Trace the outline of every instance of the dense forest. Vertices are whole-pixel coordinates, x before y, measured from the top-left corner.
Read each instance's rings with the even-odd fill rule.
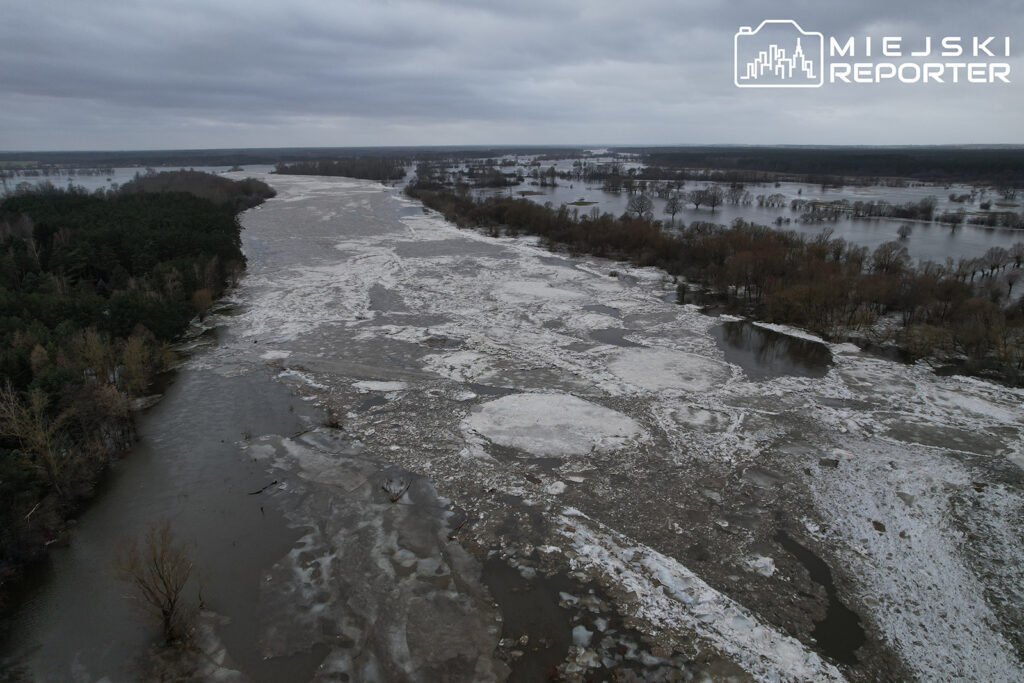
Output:
[[[494,233],[539,235],[548,246],[562,245],[572,252],[630,260],[640,266],[654,266],[722,293],[732,307],[770,321],[803,327],[834,341],[860,335],[897,343],[910,357],[960,362],[970,370],[1013,383],[1024,383],[1024,305],[1015,287],[1024,272],[1024,242],[1011,249],[993,248],[981,259],[913,264],[905,247],[898,242],[884,243],[873,251],[830,237],[828,230],[814,238],[737,220],[729,227],[698,221],[666,233],[658,222],[640,212],[628,212],[622,216],[542,206],[525,199],[501,198],[474,199],[469,194],[411,184],[406,192],[461,227],[479,227]],[[678,296],[682,302],[687,289],[680,283]]]
[[[400,158],[384,157],[360,157],[348,159],[308,161],[297,162],[289,164],[283,163],[277,164],[274,172],[280,174],[299,175],[341,176],[386,182],[403,179],[406,174],[405,166],[407,162]]]
[[[0,587],[61,534],[64,521],[90,492],[107,463],[132,443],[132,398],[146,395],[153,377],[173,358],[169,345],[197,315],[204,316],[214,300],[244,267],[237,211],[275,193],[265,184],[251,179],[237,183],[203,173],[177,172],[141,176],[117,193],[59,190],[47,185],[6,197],[0,204]]]

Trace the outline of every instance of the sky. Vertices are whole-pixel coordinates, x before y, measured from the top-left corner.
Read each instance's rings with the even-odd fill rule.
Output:
[[[0,150],[100,150],[315,146],[791,144],[1024,144],[1024,59],[1024,3],[1020,0],[845,0],[728,1],[656,0],[507,0],[499,3],[462,0],[160,0],[0,0]],[[767,19],[791,19],[828,37],[903,36],[909,48],[919,49],[925,36],[995,36],[1011,38],[1010,84],[832,84],[806,89],[738,89],[733,82],[734,33]]]

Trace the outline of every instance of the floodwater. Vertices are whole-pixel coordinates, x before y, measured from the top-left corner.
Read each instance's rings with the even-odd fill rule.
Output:
[[[943,263],[947,257],[955,259],[980,257],[991,247],[1008,247],[1024,240],[1024,231],[964,225],[954,229],[947,225],[887,218],[869,219],[843,218],[834,222],[800,223],[800,212],[789,209],[792,199],[831,201],[885,201],[891,204],[903,204],[931,197],[937,198],[936,215],[965,207],[969,213],[978,211],[978,204],[956,203],[949,200],[949,194],[969,194],[973,188],[962,185],[917,185],[905,187],[868,186],[823,189],[819,186],[786,182],[777,184],[747,185],[746,189],[754,196],[779,193],[785,196],[784,207],[776,208],[758,206],[756,201],[748,206],[724,204],[713,211],[704,206],[697,210],[690,204],[674,217],[674,223],[689,224],[698,220],[726,225],[738,218],[759,224],[775,227],[777,218],[783,221],[779,228],[815,237],[828,229],[834,238],[842,238],[854,244],[872,249],[885,242],[898,240],[900,227],[909,223],[913,232],[902,242],[914,259],[925,259]],[[625,212],[631,195],[626,192],[614,193],[602,191],[600,184],[590,185],[580,182],[560,181],[556,187],[540,187],[527,184],[498,190],[480,190],[479,194],[519,196],[518,192],[529,192],[525,197],[539,204],[550,202],[555,208],[565,203],[583,215],[595,209],[618,216]],[[654,217],[669,225],[671,217],[664,213],[665,200],[652,196]],[[683,192],[704,187],[710,183],[690,181],[682,188]],[[1019,200],[1012,200],[1001,210],[1022,211]],[[1004,201],[991,190],[984,199],[994,203]],[[586,205],[572,206],[576,201],[584,201]]]
[[[851,186],[840,188],[824,188],[814,184],[783,182],[766,184],[747,184],[746,188],[753,196],[779,194],[785,197],[784,206],[777,208],[758,206],[757,202],[747,206],[725,204],[712,211],[705,207],[697,209],[688,204],[672,219],[664,213],[665,200],[652,196],[654,217],[669,225],[704,221],[727,225],[737,218],[815,237],[827,229],[835,237],[872,249],[885,242],[898,240],[901,227],[910,226],[912,233],[901,241],[913,258],[944,263],[946,259],[977,258],[993,247],[1009,247],[1024,240],[1024,230],[963,225],[956,228],[938,223],[882,218],[861,219],[845,218],[832,222],[802,223],[798,220],[801,212],[789,209],[793,199],[829,201],[841,200],[903,204],[933,197],[937,200],[936,215],[965,208],[969,215],[981,213],[979,202],[990,201],[994,210],[1022,213],[1024,206],[1020,200],[1005,200],[990,188],[985,196],[970,202],[960,203],[949,200],[949,195],[970,194],[975,188],[963,184],[943,185],[912,184],[905,187],[873,186]],[[612,193],[603,191],[599,184],[565,181],[554,187],[541,187],[528,181],[516,187],[478,190],[478,194],[492,196],[525,196],[532,201],[557,207],[565,203],[583,215],[593,210],[620,215],[626,211],[630,196],[627,192]],[[48,180],[59,187],[72,183],[91,191],[123,184],[145,169],[118,167],[109,175],[34,177],[8,179],[11,189],[20,181],[36,182]],[[270,174],[272,165],[250,165],[244,175]],[[704,187],[710,183],[689,180],[682,192]],[[193,169],[214,173],[226,173],[230,167],[218,166]],[[571,159],[554,164],[560,170],[571,171]]]
[[[740,366],[750,379],[768,379],[782,376],[823,377],[832,364],[832,354],[825,344],[795,337],[758,326],[746,321],[728,321],[708,330],[724,354],[725,360]]]
[[[856,651],[865,642],[865,635],[859,617],[841,602],[838,597],[831,570],[825,562],[810,550],[788,536],[783,529],[775,537],[786,550],[793,554],[807,570],[811,578],[825,589],[828,595],[828,604],[825,616],[815,623],[813,634],[814,638],[827,653],[837,661],[855,665],[858,661]]]
[[[138,680],[157,635],[109,571],[118,541],[164,518],[193,549],[204,601],[193,676],[231,680],[526,680],[548,671],[567,678],[608,677],[625,669],[643,679],[750,677],[783,680],[971,677],[1013,681],[1022,669],[1019,511],[1024,508],[1024,392],[973,379],[937,376],[926,367],[893,363],[846,345],[820,345],[791,330],[729,323],[673,301],[676,284],[662,272],[599,259],[552,255],[531,239],[496,239],[456,228],[388,187],[351,179],[270,176],[279,196],[242,216],[248,271],[225,309],[206,320],[215,332],[197,336],[164,399],[140,419],[141,442],[113,471],[105,492],[81,517],[68,548],[54,550],[48,575],[30,591],[3,652],[5,670],[41,680]],[[830,614],[843,616],[838,632],[864,636],[854,655],[829,641]],[[781,527],[806,554],[779,540]]]

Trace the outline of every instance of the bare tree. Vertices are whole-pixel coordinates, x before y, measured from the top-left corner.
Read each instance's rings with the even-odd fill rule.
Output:
[[[678,194],[671,194],[668,198],[664,209],[664,213],[671,216],[671,223],[674,223],[674,216],[681,211],[683,207],[682,200]]]
[[[895,241],[891,241],[879,245],[872,254],[872,271],[897,274],[903,272],[910,263],[909,253],[906,248]]]
[[[724,197],[724,193],[721,187],[716,185],[714,186],[708,186],[705,190],[705,203],[708,204],[712,211],[714,211],[716,207],[722,204]]]
[[[909,237],[912,232],[912,225],[905,223],[900,226],[897,232],[898,236],[900,240],[905,240]]]
[[[631,197],[627,205],[627,211],[634,214],[639,218],[645,217],[651,211],[653,204],[652,200],[646,194],[639,194]]]
[[[179,643],[187,639],[195,609],[182,595],[192,573],[193,564],[184,545],[176,540],[167,521],[148,529],[141,541],[132,541],[124,546],[117,560],[117,570],[121,579],[135,586],[137,593],[136,598],[144,609],[159,619],[165,640],[168,644]]]
[[[1001,247],[992,247],[986,251],[983,257],[985,264],[990,271],[990,274],[993,275],[1011,262],[1011,257],[1009,252],[1005,249]]]
[[[706,203],[706,190],[702,189],[697,189],[687,193],[686,198],[688,202],[693,204],[695,209],[699,209],[699,206]]]
[[[1024,262],[1024,242],[1017,242],[1011,246],[1008,253],[1013,260],[1015,268],[1020,268]]]
[[[1007,274],[1006,279],[1008,290],[1007,295],[1007,299],[1010,300],[1012,296],[1012,290],[1014,286],[1019,280],[1021,276],[1020,272],[1015,270]]]
[[[741,184],[733,184],[726,193],[726,199],[731,204],[737,205],[741,203],[746,192],[745,187]]]
[[[41,471],[60,499],[67,499],[68,470],[72,462],[72,457],[61,431],[60,419],[51,419],[47,413],[47,397],[39,387],[31,390],[26,401],[22,400],[9,382],[0,391],[0,435],[16,440],[20,445],[34,468]]]

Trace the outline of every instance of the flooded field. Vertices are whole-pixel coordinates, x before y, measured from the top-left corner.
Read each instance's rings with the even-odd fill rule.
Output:
[[[886,218],[861,219],[848,217],[821,223],[802,223],[799,219],[802,212],[790,209],[790,202],[795,199],[829,202],[839,200],[904,204],[932,197],[937,199],[936,214],[963,208],[969,212],[978,212],[978,203],[957,203],[949,199],[950,194],[970,194],[973,188],[965,185],[917,185],[905,187],[866,186],[862,187],[828,188],[806,183],[781,182],[769,184],[749,184],[745,187],[753,196],[779,194],[784,197],[784,206],[776,208],[766,206],[722,204],[713,211],[705,206],[696,209],[689,203],[673,218],[664,213],[666,199],[652,197],[654,218],[669,224],[670,220],[687,225],[697,220],[727,225],[737,218],[764,225],[775,226],[778,219],[784,222],[778,228],[814,236],[827,229],[836,237],[873,249],[882,243],[899,239],[899,229],[906,224],[912,229],[910,235],[902,241],[913,259],[927,259],[942,263],[948,258],[977,258],[993,247],[1007,247],[1024,240],[1024,230],[963,225],[954,229],[944,224]],[[499,190],[479,190],[480,195],[513,195],[524,192],[529,200],[542,204],[549,202],[555,207],[565,204],[584,215],[594,209],[618,216],[626,212],[630,196],[627,192],[606,192],[597,184],[559,180],[556,187],[541,187],[527,183]],[[682,188],[682,192],[705,187],[706,182],[690,181]],[[1022,206],[1017,199],[1007,203],[1005,209],[1021,214]],[[993,190],[985,196],[985,201],[1003,202]]]
[[[167,517],[194,546],[205,606],[197,676],[227,680],[532,680],[556,674],[571,680],[634,679],[843,680],[1020,680],[1024,655],[1024,541],[1024,391],[872,357],[849,344],[828,344],[796,330],[704,315],[697,306],[672,304],[675,286],[663,273],[609,261],[551,254],[528,239],[496,239],[456,228],[388,187],[342,178],[268,176],[279,196],[242,216],[249,268],[228,309],[206,321],[216,332],[199,337],[163,401],[142,417],[140,447],[116,468],[106,493],[82,516],[69,548],[54,551],[50,575],[26,600],[3,666],[41,680],[133,680],[156,633],[134,613],[107,568],[117,539],[136,534],[150,521]]]

